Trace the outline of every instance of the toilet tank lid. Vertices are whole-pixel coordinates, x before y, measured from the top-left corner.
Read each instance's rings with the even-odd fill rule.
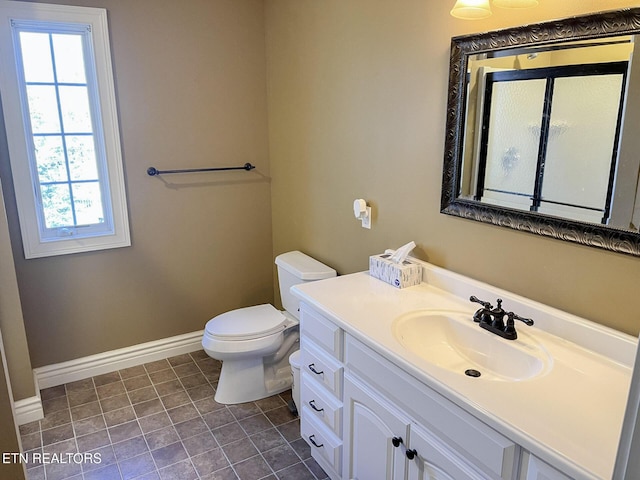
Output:
[[[335,270],[307,255],[299,251],[291,251],[277,256],[275,260],[276,265],[303,280],[316,280],[328,278],[336,276]]]

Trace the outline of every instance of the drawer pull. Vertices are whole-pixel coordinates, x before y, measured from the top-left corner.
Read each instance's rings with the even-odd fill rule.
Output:
[[[414,449],[407,449],[406,452],[406,456],[409,460],[413,460],[417,455],[417,451]]]
[[[317,412],[323,412],[324,410],[324,408],[318,408],[315,404],[315,399],[308,402],[312,409]]]
[[[325,372],[316,370],[315,365],[315,363],[311,363],[313,364],[309,364],[308,367],[310,371],[317,375],[320,375],[324,373]]]
[[[398,447],[403,443],[403,441],[401,437],[394,437],[393,436],[392,441],[393,446],[397,448]]]
[[[319,448],[325,446],[322,444],[317,444],[315,440],[314,439],[315,435],[311,435],[310,437],[309,435],[309,440],[315,447]]]

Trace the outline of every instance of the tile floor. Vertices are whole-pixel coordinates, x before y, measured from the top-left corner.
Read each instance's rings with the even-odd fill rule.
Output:
[[[319,480],[327,477],[311,456],[309,447],[300,436],[298,418],[292,415],[287,405],[291,397],[291,391],[254,402],[225,406],[214,401],[213,396],[219,375],[221,363],[198,351],[46,389],[41,391],[45,415],[44,419],[20,426],[23,448],[27,458],[59,458],[65,462],[30,462],[27,471],[29,480],[130,480],[167,480],[171,479],[190,480]]]

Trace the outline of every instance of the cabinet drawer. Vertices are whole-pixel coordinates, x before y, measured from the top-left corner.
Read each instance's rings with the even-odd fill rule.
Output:
[[[305,372],[309,374],[313,380],[323,385],[334,395],[340,399],[342,394],[342,383],[343,369],[342,365],[338,362],[325,351],[320,348],[303,336],[301,340],[301,372]]]
[[[333,355],[337,360],[343,360],[343,332],[339,327],[316,311],[303,303],[301,306],[300,323],[302,332],[312,338],[320,346]]]
[[[337,473],[341,472],[342,450],[342,441],[323,424],[315,418],[305,404],[302,408],[301,423],[301,436],[311,447],[312,455],[324,469],[328,466],[333,472],[327,471],[328,474],[338,477]]]
[[[302,371],[301,378],[301,402],[303,406],[308,407],[310,414],[319,419],[329,427],[338,437],[342,438],[342,403],[337,401],[333,396],[329,394],[311,378],[311,374]]]
[[[517,445],[422,383],[360,342],[347,335],[345,342],[346,347],[345,358],[346,368],[355,372],[396,404],[408,415],[420,424],[426,426],[461,455],[491,478],[496,479],[511,479],[513,475],[519,450]]]

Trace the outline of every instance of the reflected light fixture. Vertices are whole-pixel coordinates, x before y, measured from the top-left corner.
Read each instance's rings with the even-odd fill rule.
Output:
[[[492,13],[490,7],[489,0],[457,0],[453,8],[450,13],[453,16],[460,19],[481,19],[489,17]]]

